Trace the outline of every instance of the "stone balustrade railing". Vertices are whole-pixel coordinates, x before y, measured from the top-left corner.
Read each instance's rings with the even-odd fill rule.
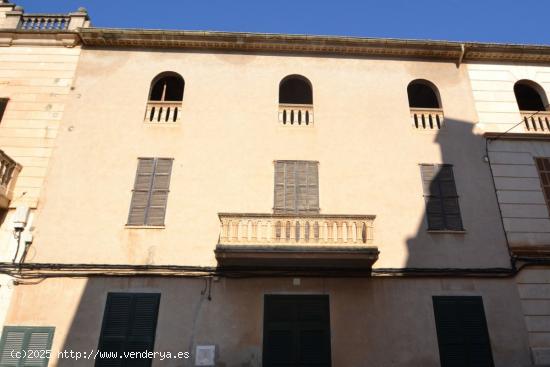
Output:
[[[79,28],[85,28],[90,26],[90,21],[86,9],[80,7],[77,11],[66,14],[36,14],[24,13],[23,7],[0,0],[0,29],[12,29],[22,31],[42,32],[47,31],[73,31]]]
[[[278,118],[280,123],[286,126],[312,126],[314,121],[313,116],[313,105],[309,104],[279,104]]]
[[[220,227],[219,244],[251,244],[255,245],[300,244],[333,245],[343,244],[348,245],[370,245],[373,241],[373,223],[376,216],[370,215],[296,215],[274,214],[253,214],[219,213]]]
[[[550,111],[520,111],[521,116],[523,121],[523,128],[524,132],[533,133],[550,133]]]
[[[64,15],[22,15],[18,28],[22,30],[34,30],[38,31],[49,30],[67,30],[69,25],[70,20],[70,16]]]
[[[178,122],[181,116],[182,102],[162,101],[148,101],[145,116],[145,122],[156,123],[162,124],[163,123],[171,123]]]
[[[442,109],[426,108],[410,108],[411,120],[413,128],[420,130],[438,130],[444,127],[444,115]]]

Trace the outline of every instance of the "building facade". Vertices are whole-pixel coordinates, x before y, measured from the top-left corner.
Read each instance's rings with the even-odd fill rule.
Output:
[[[45,18],[40,14],[25,14],[22,8],[6,1],[0,1],[0,189],[0,256],[2,262],[16,263],[24,256],[26,247],[32,243],[32,230],[34,217],[48,169],[48,163],[55,145],[55,141],[67,101],[80,52],[80,41],[74,29],[90,25],[84,8],[74,13]],[[0,275],[0,321],[4,321],[13,289],[12,277]],[[20,208],[19,215],[15,216],[16,208]]]
[[[550,239],[549,195],[547,170],[550,153],[548,101],[546,95],[550,88],[548,77],[550,70],[546,65],[521,64],[501,62],[486,63],[469,63],[468,68],[480,126],[485,132],[487,143],[487,155],[490,161],[504,226],[517,273],[515,277],[517,283],[534,362],[541,365],[550,365],[550,281],[550,275],[548,246]]]
[[[544,250],[544,236],[533,230],[513,230],[520,221],[517,214],[507,215],[504,189],[496,165],[518,164],[501,144],[520,152],[517,140],[487,139],[507,122],[484,108],[496,108],[505,97],[512,118],[521,118],[510,91],[492,90],[488,64],[549,63],[548,48],[443,42],[279,35],[90,28],[83,25],[65,32],[75,40],[74,48],[58,48],[75,60],[56,125],[34,203],[32,238],[23,258],[2,263],[0,269],[15,282],[0,344],[0,366],[22,365],[32,358],[12,352],[52,350],[32,361],[44,366],[445,366],[529,366],[545,363],[546,334],[531,310],[546,318],[546,269],[529,266],[520,271],[514,248]],[[10,29],[13,39],[28,35],[57,35],[49,30]],[[531,174],[529,182],[542,209],[540,185]],[[24,161],[15,187],[23,191],[27,167]],[[2,227],[6,238],[14,224],[8,217]],[[538,142],[530,142],[538,157],[544,157]],[[123,353],[163,352],[121,358]],[[6,148],[22,140],[15,136],[6,140]],[[4,97],[14,99],[17,91],[6,89]],[[508,189],[516,180],[502,180]],[[8,127],[7,112],[0,128]],[[528,171],[538,175],[531,161]],[[530,233],[514,238],[513,232]]]

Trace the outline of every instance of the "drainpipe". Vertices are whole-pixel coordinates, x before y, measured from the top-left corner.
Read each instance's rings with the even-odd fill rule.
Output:
[[[460,44],[461,51],[457,64],[457,66],[458,68],[461,64],[465,55],[465,49],[466,51],[465,44],[463,43]]]

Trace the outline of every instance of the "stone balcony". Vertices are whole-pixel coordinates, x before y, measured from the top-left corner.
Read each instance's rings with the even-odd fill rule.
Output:
[[[410,108],[411,120],[412,125],[414,129],[421,130],[439,130],[444,127],[444,117],[443,110],[438,108]]]
[[[313,126],[313,105],[309,104],[279,104],[278,119],[281,124],[285,126]]]
[[[522,126],[525,133],[541,133],[546,134],[550,133],[550,111],[520,111],[521,117],[523,122]]]
[[[7,208],[12,198],[12,193],[16,178],[22,167],[18,164],[4,152],[0,149],[0,208]]]
[[[148,101],[144,121],[148,123],[154,123],[158,124],[173,123],[180,121],[181,116],[182,102],[180,101]]]
[[[375,216],[369,215],[327,215],[323,214],[303,215],[241,213],[219,213],[220,233],[215,252],[219,266],[229,268],[253,268],[257,267],[268,268],[314,269],[354,269],[369,270],[378,257],[378,249],[373,244],[373,227]]]

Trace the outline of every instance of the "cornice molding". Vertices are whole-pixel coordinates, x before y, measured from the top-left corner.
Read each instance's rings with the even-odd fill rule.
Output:
[[[229,52],[298,54],[311,55],[354,57],[372,57],[418,59],[463,63],[477,61],[536,63],[550,64],[550,46],[540,45],[525,45],[423,40],[347,37],[339,36],[297,35],[230,32],[184,31],[104,28],[79,28],[75,31],[32,31],[12,29],[0,29],[0,46],[32,45],[73,47],[79,45],[90,47],[113,48],[158,48]]]
[[[414,58],[449,61],[455,63],[473,61],[493,61],[539,63],[550,63],[550,46],[480,43],[469,43],[442,41],[346,37],[250,33],[226,32],[153,30],[137,29],[82,28],[78,31],[84,45],[91,47],[170,48],[197,50],[240,52],[288,53],[341,56],[372,56],[402,58]]]
[[[41,46],[74,47],[82,44],[77,32],[71,31],[43,31],[39,32],[33,31],[26,31],[3,29],[0,32],[0,47],[19,46]]]

